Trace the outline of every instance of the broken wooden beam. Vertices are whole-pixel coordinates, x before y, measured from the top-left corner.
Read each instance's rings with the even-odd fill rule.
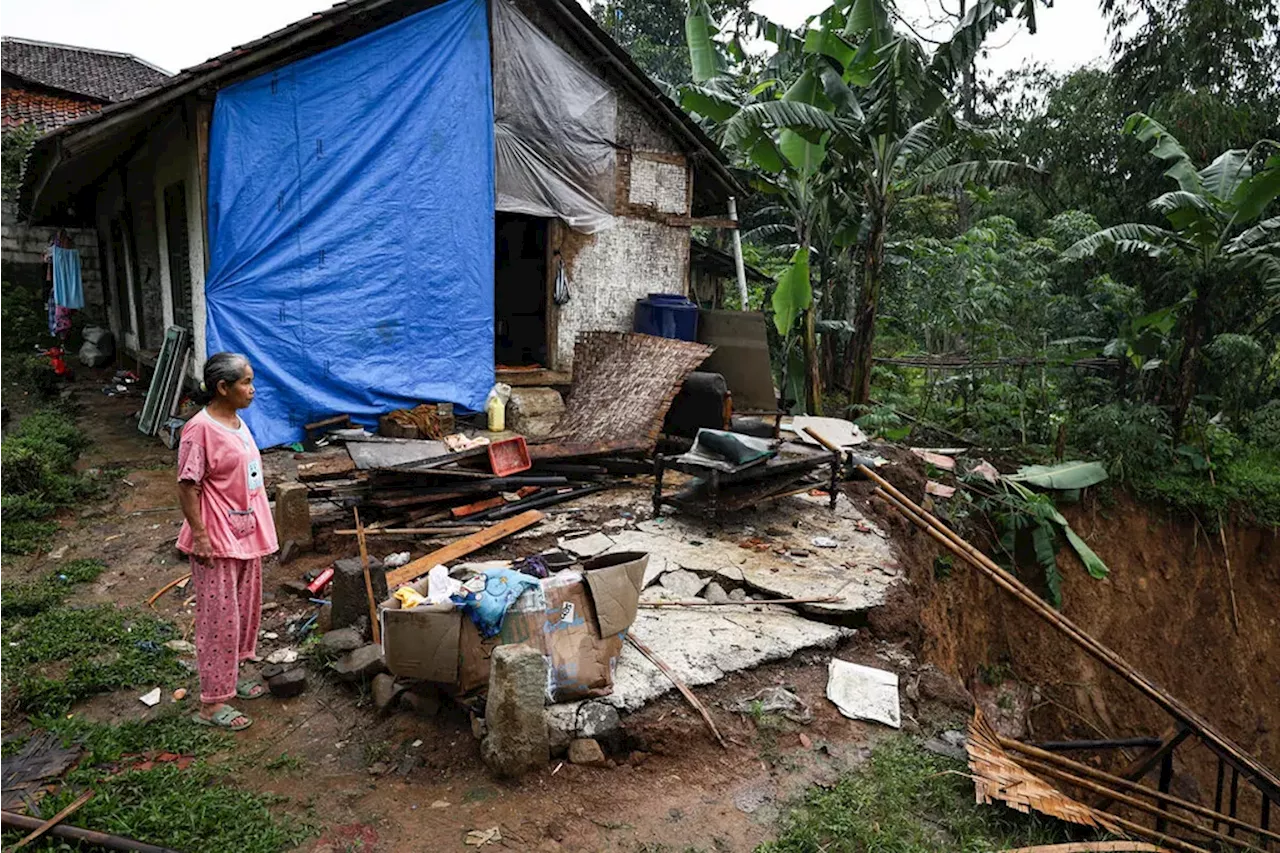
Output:
[[[537,510],[530,510],[441,548],[387,574],[386,578],[389,589],[393,589],[424,574],[436,565],[453,561],[542,521],[546,516]]]
[[[506,504],[506,499],[500,495],[489,498],[461,506],[452,508],[451,513],[453,518],[458,519],[477,514],[486,510],[497,508]]]
[[[348,478],[357,471],[356,465],[349,455],[344,453],[331,455],[309,462],[300,463],[296,471],[299,481],[306,482]]]
[[[609,456],[619,454],[648,453],[650,443],[644,439],[625,439],[593,442],[567,442],[536,444],[528,446],[529,455],[532,462]]]

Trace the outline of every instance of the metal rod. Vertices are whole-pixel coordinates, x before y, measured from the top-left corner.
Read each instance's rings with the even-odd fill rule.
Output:
[[[1158,788],[1161,793],[1169,793],[1173,775],[1173,752],[1165,752],[1162,760]],[[1162,817],[1157,817],[1156,832],[1164,832],[1167,827],[1167,821]],[[1162,799],[1157,799],[1157,805],[1163,809],[1168,809],[1169,801]]]
[[[1220,757],[1217,764],[1217,773],[1214,812],[1221,812],[1223,799],[1225,775],[1225,765]],[[1218,828],[1219,822],[1215,819],[1214,824],[1215,831]]]

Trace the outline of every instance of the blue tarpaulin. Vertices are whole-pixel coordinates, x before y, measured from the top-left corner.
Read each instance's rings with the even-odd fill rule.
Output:
[[[444,400],[479,410],[494,380],[493,329],[494,199],[493,102],[485,0],[451,0],[347,43],[218,92],[210,137],[208,198],[210,265],[205,287],[208,353],[226,350],[246,353],[256,370],[257,399],[244,416],[263,447],[298,440],[304,423],[345,412],[367,423],[392,408]]]

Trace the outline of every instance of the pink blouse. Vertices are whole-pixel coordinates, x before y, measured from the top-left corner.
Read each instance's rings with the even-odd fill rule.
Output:
[[[212,556],[222,558],[251,559],[271,554],[279,548],[263,479],[261,455],[247,426],[242,419],[240,429],[232,429],[217,422],[204,409],[187,421],[182,431],[178,456],[178,481],[199,483],[201,516],[212,546]],[[179,551],[190,554],[193,550],[194,538],[189,523],[184,521],[177,542]]]

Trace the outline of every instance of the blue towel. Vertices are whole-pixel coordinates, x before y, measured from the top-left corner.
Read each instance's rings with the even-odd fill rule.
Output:
[[[81,272],[81,263],[78,250],[53,246],[53,269],[54,299],[57,305],[66,308],[78,310],[84,308],[84,299]]]
[[[486,580],[485,590],[480,593],[468,591],[451,597],[452,602],[468,613],[482,636],[487,639],[499,635],[506,612],[525,590],[539,585],[538,579],[507,569],[483,569]]]

